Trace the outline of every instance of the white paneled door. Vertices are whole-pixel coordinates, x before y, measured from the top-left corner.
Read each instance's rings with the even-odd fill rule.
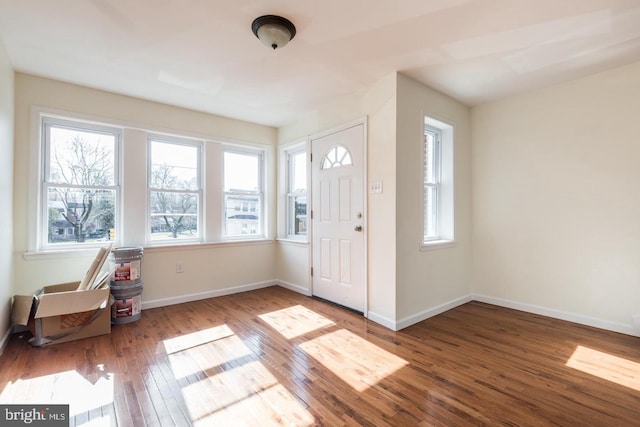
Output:
[[[312,211],[313,295],[361,312],[365,312],[365,288],[364,213],[364,122],[354,126],[311,140],[312,160]]]

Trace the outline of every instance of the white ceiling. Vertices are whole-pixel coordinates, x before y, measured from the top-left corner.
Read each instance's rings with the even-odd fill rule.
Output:
[[[470,106],[640,60],[640,0],[54,0],[0,0],[0,36],[15,70],[271,126],[287,124],[330,99],[363,90],[393,71],[399,71]],[[284,48],[273,52],[258,41],[249,27],[256,16],[275,13],[290,19],[297,27],[297,36]]]

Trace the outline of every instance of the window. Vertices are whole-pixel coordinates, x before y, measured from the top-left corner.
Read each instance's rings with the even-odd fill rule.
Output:
[[[307,173],[306,150],[298,150],[291,152],[287,152],[287,231],[289,238],[297,238],[307,235]]]
[[[223,234],[225,238],[254,237],[263,236],[263,181],[262,177],[263,171],[263,152],[241,151],[237,149],[225,149],[223,158],[224,180],[224,197]]]
[[[322,169],[328,169],[336,167],[351,165],[352,163],[351,156],[347,148],[341,145],[337,145],[330,150],[326,155],[323,160],[322,165]]]
[[[163,246],[190,244],[212,244],[234,240],[263,240],[268,234],[267,221],[271,147],[257,144],[245,145],[203,139],[195,135],[167,134],[145,129],[144,124],[127,123],[115,121],[100,122],[104,118],[84,116],[78,118],[61,116],[59,111],[34,107],[35,131],[31,136],[30,180],[35,183],[29,193],[29,222],[28,249],[24,257],[72,256],[93,250],[110,242],[120,246],[134,245]]]
[[[202,201],[200,162],[201,143],[153,136],[149,140],[150,163],[148,180],[149,184],[149,235],[151,241],[184,240],[200,240],[200,208]]]
[[[119,220],[117,213],[120,198],[118,153],[120,145],[121,133],[120,129],[58,119],[51,117],[42,117],[43,165],[43,179],[40,193],[41,201],[39,244],[40,248],[56,248],[98,245],[102,242],[110,240]]]
[[[423,229],[422,242],[423,248],[446,242],[454,241],[453,152],[453,126],[429,117],[425,117],[422,149],[423,177]]]

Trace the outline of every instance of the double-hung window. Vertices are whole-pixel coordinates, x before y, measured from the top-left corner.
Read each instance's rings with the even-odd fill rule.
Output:
[[[433,118],[425,116],[423,134],[422,157],[423,175],[423,201],[422,205],[423,219],[422,249],[431,249],[454,244],[454,226],[455,222],[454,213],[454,126]]]
[[[268,175],[266,161],[271,153],[268,148],[256,145],[243,145],[201,140],[197,137],[172,135],[110,123],[98,123],[98,119],[60,117],[56,112],[38,111],[38,132],[32,142],[36,151],[32,159],[35,185],[29,200],[32,209],[29,219],[33,233],[29,237],[29,254],[44,254],[51,251],[62,252],[97,248],[109,242],[124,246],[133,244],[162,245],[213,243],[220,241],[263,239],[267,233],[265,189]],[[299,179],[300,173],[304,174],[304,154],[291,156],[295,172],[292,178],[293,233],[304,236],[306,232],[306,204],[304,182]]]
[[[264,199],[263,178],[264,151],[255,151],[229,148],[224,150],[223,158],[224,180],[223,237],[228,238],[256,237],[264,235],[263,214]]]
[[[120,196],[119,169],[119,153],[121,137],[121,129],[48,117],[42,117],[43,169],[40,196],[40,218],[38,246],[43,249],[69,248],[98,245],[102,242],[114,239],[116,225],[119,221],[118,211]]]
[[[286,179],[287,187],[287,233],[289,238],[299,239],[304,238],[307,234],[307,196],[306,151],[303,149],[294,151],[288,151],[286,155],[287,163],[287,175]]]
[[[201,211],[202,199],[201,156],[202,146],[201,142],[152,135],[149,139],[149,164],[148,173],[149,201],[148,234],[150,242],[201,241]]]

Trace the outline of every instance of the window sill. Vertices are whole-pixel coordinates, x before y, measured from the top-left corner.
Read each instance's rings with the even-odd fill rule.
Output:
[[[189,250],[202,250],[210,248],[214,248],[242,246],[248,246],[268,244],[272,244],[274,240],[262,238],[264,239],[244,240],[233,240],[217,242],[207,242],[191,243],[168,245],[158,245],[148,246],[144,248],[145,252],[163,252]]]
[[[98,252],[99,248],[95,247],[90,248],[76,249],[45,250],[47,251],[28,251],[23,254],[23,259],[27,261],[54,259],[88,257],[95,257]]]
[[[255,240],[246,240],[215,242],[208,242],[173,244],[161,244],[145,246],[143,248],[145,253],[191,250],[201,250],[209,248],[214,248],[252,245],[271,244],[274,240],[266,239],[257,239]],[[82,249],[52,250],[36,252],[34,251],[28,251],[23,254],[23,258],[28,261],[67,258],[90,257],[95,257],[99,248],[84,248]],[[128,247],[137,245],[123,245],[119,247]]]
[[[435,240],[428,242],[422,243],[420,247],[420,251],[425,251],[436,250],[455,247],[458,243],[454,240]]]
[[[278,238],[277,241],[279,243],[285,244],[293,246],[308,246],[309,242],[306,240],[299,239],[285,238]]]

